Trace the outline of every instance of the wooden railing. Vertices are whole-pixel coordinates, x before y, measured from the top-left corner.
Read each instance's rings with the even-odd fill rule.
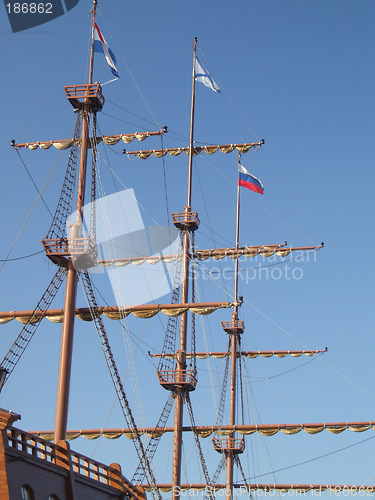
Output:
[[[86,269],[92,267],[96,264],[97,256],[97,248],[96,243],[93,239],[89,238],[73,238],[43,239],[42,243],[45,250],[46,256],[56,264],[60,266],[66,266],[67,258],[72,257],[74,265],[77,269]]]
[[[172,213],[172,219],[175,226],[179,229],[183,229],[187,228],[190,230],[196,230],[199,226],[200,223],[197,212],[187,211],[183,211],[185,212]]]
[[[213,438],[212,440],[215,450],[221,453],[228,451],[232,451],[235,454],[240,454],[244,452],[245,446],[245,442],[244,438],[236,438],[229,437],[225,438]]]
[[[138,498],[144,497],[143,493],[130,483],[121,473],[121,467],[117,464],[113,464],[108,466],[71,450],[67,442],[61,441],[57,444],[45,440],[33,434],[28,433],[18,429],[14,428],[7,431],[7,443],[8,449],[20,452],[71,471],[79,476],[90,479],[126,492],[131,496]]]
[[[197,384],[197,374],[196,370],[190,370],[158,370],[157,373],[159,379],[159,383],[168,390],[173,390],[175,386],[185,386],[185,389],[190,391],[194,390]]]
[[[42,242],[45,249],[47,256],[48,254],[69,255],[74,255],[86,253],[90,253],[92,254],[96,253],[96,245],[94,241],[90,238],[72,238],[68,239],[64,238],[58,239],[43,239]]]
[[[244,321],[240,320],[233,320],[229,321],[221,321],[222,329],[228,333],[233,333],[231,332],[238,333],[242,333],[245,329],[244,325]]]
[[[77,108],[81,108],[88,98],[94,108],[95,109],[100,110],[103,106],[105,101],[102,92],[102,87],[98,84],[89,84],[79,85],[65,86],[64,88],[67,97],[73,107]]]

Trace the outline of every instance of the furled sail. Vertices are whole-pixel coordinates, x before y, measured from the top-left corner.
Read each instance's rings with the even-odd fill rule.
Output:
[[[221,308],[232,308],[235,304],[228,302],[209,302],[207,303],[169,304],[152,304],[137,306],[126,306],[122,307],[116,306],[102,307],[98,307],[95,312],[98,316],[103,315],[110,319],[117,320],[124,318],[131,314],[138,318],[142,318],[146,319],[156,315],[160,312],[168,316],[176,317],[181,315],[184,311],[189,311],[194,314],[204,315],[208,315]],[[36,323],[45,317],[51,321],[60,324],[63,320],[64,309],[50,309],[43,312],[25,311],[14,311],[0,312],[0,324],[4,324],[14,319],[24,324],[29,322]],[[75,315],[80,319],[86,321],[92,321],[92,316],[89,308],[76,308]]]
[[[229,144],[225,145],[194,146],[192,149],[192,155],[195,156],[202,153],[212,154],[218,151],[226,154],[236,150],[242,154],[247,153],[250,149],[255,148],[259,149],[264,143],[263,139],[262,141],[255,143]],[[167,154],[173,156],[177,156],[181,154],[189,155],[190,149],[189,147],[181,147],[179,148],[172,148],[158,149],[134,151],[122,151],[130,158],[136,156],[142,159],[146,159],[152,156],[159,158],[163,157]]]
[[[149,137],[165,134],[166,130],[159,130],[161,131],[145,132],[138,132],[130,134],[125,134],[106,136],[99,136],[94,139],[90,138],[88,142],[88,147],[92,148],[93,145],[97,145],[102,141],[108,145],[116,145],[121,140],[126,144],[130,143],[134,140],[142,141]],[[12,142],[12,146],[16,148],[28,148],[31,150],[35,150],[39,148],[46,150],[53,146],[60,150],[65,150],[71,147],[74,143],[81,147],[81,139],[65,139],[63,140],[58,140],[40,141],[24,143],[18,143]]]
[[[242,257],[254,257],[258,255],[262,257],[268,258],[274,255],[285,258],[292,252],[303,251],[307,252],[320,250],[324,245],[300,247],[287,247],[285,241],[283,244],[259,246],[248,246],[237,248],[227,248],[209,249],[195,250],[192,256],[199,261],[203,261],[209,258],[213,258],[215,260],[219,260],[228,257],[235,259]],[[139,265],[145,262],[152,265],[161,261],[168,262],[172,262],[182,258],[181,255],[160,255],[149,256],[127,257],[127,258],[108,260],[101,260],[97,261],[97,265],[108,266],[113,265],[120,266],[124,266],[128,264]]]
[[[285,424],[251,425],[240,425],[232,426],[228,425],[214,426],[195,426],[195,432],[201,438],[206,438],[211,436],[214,432],[219,435],[223,436],[227,436],[231,434],[235,431],[243,435],[250,435],[257,432],[264,436],[269,437],[281,432],[282,434],[291,435],[304,431],[311,435],[321,433],[324,429],[334,434],[338,434],[348,430],[355,432],[363,432],[369,430],[375,430],[375,421],[367,421],[365,422],[349,422]],[[131,429],[123,428],[115,429],[99,429],[71,430],[67,431],[67,440],[73,440],[79,437],[84,437],[88,439],[96,439],[102,436],[111,439],[116,439],[122,436],[132,439],[132,434]],[[161,434],[173,432],[173,427],[166,427],[163,429],[152,428],[138,428],[139,434],[145,434],[150,437],[156,432]],[[50,439],[53,435],[52,431],[35,431],[31,432],[46,439]],[[183,432],[191,432],[193,429],[189,425],[183,428]]]
[[[269,358],[274,356],[278,358],[283,358],[289,355],[293,357],[299,357],[303,355],[310,357],[319,354],[327,352],[327,347],[323,350],[301,350],[297,351],[291,350],[267,351],[242,351],[237,353],[237,357],[245,357],[249,359],[254,359],[260,356],[264,358]],[[194,353],[186,353],[186,358],[190,359],[194,356],[199,359],[206,359],[210,357],[218,359],[222,359],[231,355],[230,352],[198,352]],[[155,354],[149,353],[149,356],[152,357],[158,358],[162,357],[170,359],[175,359],[177,354],[161,354],[159,353]]]

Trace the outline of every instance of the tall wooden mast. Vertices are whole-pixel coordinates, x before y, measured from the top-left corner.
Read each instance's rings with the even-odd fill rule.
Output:
[[[235,289],[234,291],[235,303],[231,321],[221,321],[223,330],[231,336],[231,347],[230,358],[231,362],[230,383],[230,420],[229,425],[235,428],[236,422],[236,404],[237,370],[237,359],[239,356],[239,350],[240,336],[244,330],[244,322],[238,319],[238,305],[241,301],[238,294],[238,273],[239,259],[236,259],[235,266]],[[225,455],[226,459],[226,498],[230,499],[233,498],[233,475],[235,456],[244,451],[244,439],[235,439],[235,430],[225,439],[220,439],[214,438],[213,443],[216,451]],[[239,231],[240,209],[240,186],[238,182],[237,189],[236,233],[236,241],[235,250],[239,251]],[[238,165],[240,165],[240,153],[238,156]]]
[[[75,309],[76,305],[77,273],[72,258],[68,256],[67,261],[67,274],[62,335],[60,361],[57,402],[56,408],[55,431],[54,437],[55,443],[66,438],[71,370],[74,327]],[[78,238],[82,238],[82,231],[81,226],[85,193],[89,125],[91,113],[96,112],[96,103],[92,96],[91,84],[92,84],[94,53],[94,41],[92,40],[90,55],[89,82],[88,85],[80,86],[80,97],[76,101],[76,107],[82,115],[82,128],[81,141],[82,139],[79,174],[76,223],[72,226],[68,237],[71,244]],[[97,0],[94,0],[92,12],[93,16],[93,26],[95,22]],[[73,94],[77,96],[77,88],[74,88]]]
[[[188,315],[186,310],[181,317],[180,342],[180,348],[177,354],[176,372],[175,376],[176,386],[174,387],[175,401],[174,433],[173,452],[172,489],[172,498],[176,499],[180,497],[181,475],[182,447],[183,410],[184,396],[187,391],[195,388],[195,383],[191,384],[191,382],[196,380],[195,373],[189,373],[186,369],[186,357],[187,327]],[[197,39],[195,37],[194,42],[193,73],[192,84],[191,114],[189,152],[187,206],[185,206],[184,212],[179,214],[174,214],[174,223],[183,232],[183,275],[181,297],[181,303],[185,304],[189,302],[188,298],[189,286],[189,270],[190,252],[191,232],[198,228],[199,221],[196,213],[191,211],[192,181],[192,172],[194,121],[195,93],[195,67]]]
[[[240,332],[235,327],[231,333],[232,337],[231,348],[231,367],[230,390],[230,420],[229,425],[235,425],[236,421],[236,398],[237,358],[237,343],[239,343],[239,336]],[[226,498],[232,498],[233,494],[233,480],[234,458],[234,448],[229,445],[226,454],[227,455],[226,494]],[[232,314],[232,324],[237,326],[238,320],[238,273],[239,259],[236,259],[235,264],[235,303],[234,310]],[[236,251],[239,247],[239,228],[240,206],[240,186],[237,182],[237,202],[236,225]],[[234,438],[234,433],[229,436],[228,443],[233,443],[232,439]],[[240,164],[240,153],[238,156],[238,164]]]

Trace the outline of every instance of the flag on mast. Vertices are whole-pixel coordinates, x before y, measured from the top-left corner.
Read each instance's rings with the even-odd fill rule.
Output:
[[[94,23],[93,32],[94,52],[99,52],[104,54],[108,64],[110,66],[112,74],[118,78],[119,77],[116,65],[116,59],[113,53],[104,38],[96,23]]]
[[[262,182],[254,176],[249,173],[242,165],[239,165],[239,178],[238,182],[239,186],[245,187],[251,190],[260,194],[264,194],[264,188]]]
[[[222,92],[221,91],[220,87],[218,86],[209,73],[196,58],[195,63],[195,80],[196,80],[202,83],[206,86],[210,88],[214,91],[218,93]]]

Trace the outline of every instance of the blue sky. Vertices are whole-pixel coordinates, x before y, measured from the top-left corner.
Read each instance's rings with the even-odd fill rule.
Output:
[[[254,277],[252,268],[268,263],[260,260],[240,263],[246,280],[239,284],[246,301],[240,313],[247,326],[243,340],[244,349],[316,349],[328,347],[328,354],[302,367],[306,359],[247,360],[246,409],[250,423],[283,423],[373,420],[375,394],[373,374],[373,266],[367,258],[374,243],[374,95],[375,73],[373,64],[375,5],[371,0],[301,0],[277,0],[222,2],[130,2],[102,0],[97,23],[116,56],[120,79],[103,87],[106,103],[98,118],[101,134],[115,134],[156,129],[167,124],[166,146],[175,147],[188,144],[193,37],[198,37],[198,55],[223,90],[220,96],[197,83],[195,141],[205,144],[226,144],[266,140],[258,153],[248,153],[241,158],[245,167],[264,182],[265,196],[243,191],[241,211],[241,244],[266,244],[287,242],[298,247],[325,242],[325,248],[302,262],[289,262],[264,269]],[[86,82],[91,2],[81,0],[76,8],[55,21],[13,35],[4,12],[0,22],[2,45],[2,97],[1,144],[2,168],[1,259],[5,259],[33,205],[37,193],[23,165],[9,145],[11,139],[25,141],[71,138],[75,117],[62,89],[64,85]],[[251,482],[375,484],[375,476],[370,466],[375,440],[356,444],[373,436],[373,431],[357,434],[347,431],[337,436],[324,432],[316,436],[298,435],[249,440],[242,463]],[[149,213],[162,225],[166,225],[166,197],[170,211],[183,211],[186,194],[187,157],[128,161],[121,153],[123,145],[102,150],[103,189],[107,195],[125,186],[134,188],[146,224],[151,224]],[[53,428],[55,397],[61,327],[45,321],[1,395],[1,406],[22,414],[22,429]],[[93,327],[77,320],[69,428],[124,427],[122,416],[116,408],[110,413],[114,396]],[[234,244],[234,232],[237,156],[218,153],[194,161],[193,208],[198,210],[202,225],[197,234],[197,246]],[[5,264],[1,272],[1,310],[32,309],[55,271],[43,254]],[[167,394],[157,385],[154,368],[143,353],[162,348],[161,319],[147,321],[138,319],[128,323],[133,336],[143,338],[135,355],[147,426],[154,425]],[[60,190],[67,155],[52,148],[47,151],[21,151],[22,158],[39,188],[53,172],[43,196],[52,213]],[[131,476],[135,465],[130,442],[122,438],[116,441],[73,441],[72,447],[105,462],[119,461],[126,475]],[[38,252],[50,223],[50,214],[39,200],[9,257],[17,258]],[[214,422],[207,362],[201,360],[199,384],[192,398],[197,424]],[[229,318],[229,312],[213,315],[203,329],[199,321],[199,345],[203,351],[206,337],[210,350],[223,350],[227,340],[218,321]],[[202,282],[200,291],[207,300],[225,300],[232,284],[221,278],[212,283]],[[123,375],[128,370],[121,330],[108,325]],[[15,321],[1,327],[0,351],[4,355],[20,328]],[[112,77],[102,55],[95,59],[94,79],[105,83]],[[194,483],[199,475],[188,440],[186,444],[187,479]],[[263,475],[355,444],[352,448],[269,476]],[[160,449],[158,464],[170,464],[170,441]],[[219,380],[224,368],[222,360],[212,363],[212,377]],[[155,466],[159,481],[169,483],[168,467]],[[113,297],[104,276],[96,277],[110,303]],[[148,139],[139,148],[160,148],[160,139]],[[286,264],[302,279],[286,279]],[[213,454],[209,438],[203,442],[205,452]],[[219,457],[208,458],[212,474]],[[113,181],[107,162],[120,180]],[[133,151],[140,145],[132,143],[126,148]],[[130,375],[125,382],[132,394]],[[164,192],[164,168],[168,192]]]

